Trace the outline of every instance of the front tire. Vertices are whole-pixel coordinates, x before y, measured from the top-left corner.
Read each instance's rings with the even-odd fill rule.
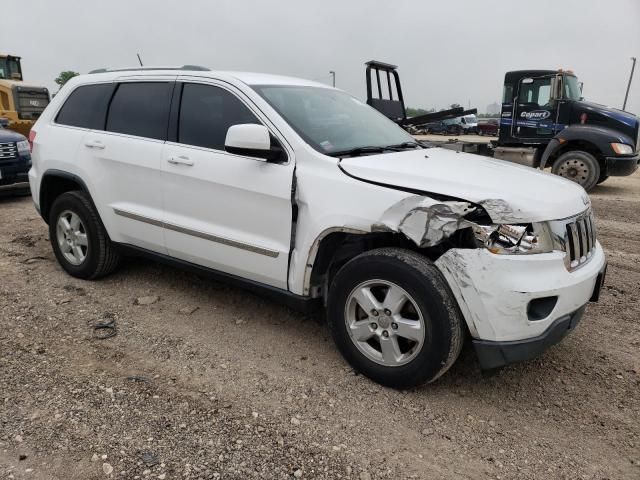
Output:
[[[405,389],[433,381],[447,371],[459,355],[463,340],[463,319],[449,286],[433,263],[425,257],[409,250],[394,248],[383,248],[364,253],[351,260],[338,271],[330,287],[327,310],[329,328],[340,351],[353,368],[375,381],[388,387]]]
[[[86,193],[78,191],[71,191],[60,195],[54,202],[51,208],[49,219],[49,231],[50,241],[56,258],[65,271],[75,277],[83,279],[95,279],[107,275],[116,269],[120,260],[120,256],[111,242],[95,208]]]
[[[601,174],[600,166],[597,159],[591,154],[585,151],[573,150],[561,155],[554,163],[552,169],[552,173],[556,174],[575,182],[579,184],[587,191],[591,190],[597,184]]]

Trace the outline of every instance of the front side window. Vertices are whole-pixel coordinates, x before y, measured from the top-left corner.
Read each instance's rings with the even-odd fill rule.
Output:
[[[284,119],[307,143],[319,152],[329,155],[362,147],[383,147],[402,144],[406,142],[415,143],[415,139],[393,122],[368,105],[341,91],[321,87],[269,85],[265,86],[252,86]]]
[[[111,132],[120,133],[161,140],[166,140],[173,82],[137,82],[135,83],[123,83],[119,85],[111,102],[106,124],[106,130]]]
[[[551,77],[545,77],[543,78],[536,78],[530,83],[521,82],[519,94],[519,103],[524,104],[524,103],[535,104],[539,106],[543,106],[549,104],[550,100],[551,86]]]
[[[106,116],[109,100],[115,88],[115,84],[106,83],[106,84],[85,85],[77,88],[70,94],[58,114],[55,120],[58,124],[98,130],[104,130]]]
[[[179,115],[178,134],[178,143],[220,150],[224,150],[226,135],[229,127],[239,124],[257,124],[261,123],[256,117],[236,96],[224,89],[210,85],[185,83],[183,89]]]

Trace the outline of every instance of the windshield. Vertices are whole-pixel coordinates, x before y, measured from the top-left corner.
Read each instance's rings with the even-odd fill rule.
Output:
[[[464,117],[466,124],[475,124],[477,123],[477,119],[475,115],[468,115]]]
[[[577,77],[570,75],[564,75],[564,98],[570,100],[581,100],[582,94]]]
[[[0,58],[0,79],[21,79],[20,68],[18,61],[12,58],[11,59],[5,58]]]
[[[252,86],[289,124],[306,142],[319,152],[329,155],[333,153],[348,151],[362,147],[383,147],[411,142],[415,144],[415,139],[389,119],[361,101],[341,91],[318,87],[298,86],[270,86]]]

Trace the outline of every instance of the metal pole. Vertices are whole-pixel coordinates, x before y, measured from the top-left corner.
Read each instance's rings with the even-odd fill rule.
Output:
[[[142,61],[139,53],[137,53],[137,56],[141,67],[143,66],[143,62]]]
[[[632,62],[632,68],[630,74],[628,85],[626,91],[625,97],[623,105],[622,110],[625,110],[627,102],[629,92],[632,80],[635,67],[636,63],[636,57],[631,57]]]
[[[332,75],[332,84],[334,88],[335,86],[335,71],[330,71],[329,74]]]

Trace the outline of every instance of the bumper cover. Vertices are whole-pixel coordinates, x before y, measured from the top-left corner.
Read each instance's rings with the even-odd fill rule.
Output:
[[[487,370],[501,367],[513,363],[529,360],[538,356],[551,346],[561,341],[570,331],[574,329],[581,319],[585,310],[586,305],[570,314],[559,318],[550,325],[545,332],[536,337],[524,340],[497,342],[473,339],[473,343],[481,368]]]
[[[29,183],[28,172],[31,167],[31,162],[30,157],[25,158],[20,156],[18,159],[13,161],[0,163],[0,186],[9,186],[17,184]],[[20,185],[22,188],[24,185]]]
[[[495,255],[484,249],[452,249],[440,257],[435,263],[449,284],[465,319],[472,337],[479,340],[497,342],[521,341],[537,337],[542,334],[557,320],[573,313],[589,302],[592,297],[600,276],[607,262],[601,245],[597,242],[591,260],[570,273],[565,266],[565,252],[556,252],[531,255]],[[543,318],[531,314],[531,301],[556,297],[554,308]]]
[[[640,162],[640,154],[636,154],[635,156],[629,157],[606,157],[607,174],[611,176],[627,176],[633,174],[638,169]]]

